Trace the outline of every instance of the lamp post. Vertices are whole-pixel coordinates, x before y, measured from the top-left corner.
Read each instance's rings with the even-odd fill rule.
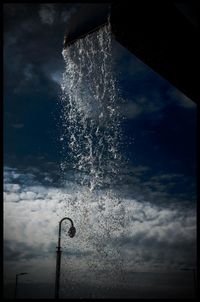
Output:
[[[56,265],[56,269],[55,286],[55,299],[59,299],[59,295],[60,281],[60,273],[61,255],[61,225],[64,220],[69,220],[71,222],[71,226],[68,232],[69,237],[73,238],[75,236],[76,230],[74,226],[73,222],[70,218],[66,217],[64,217],[59,223],[58,243],[57,249],[56,254],[57,252]]]
[[[15,288],[15,293],[14,297],[16,300],[17,296],[17,292],[18,282],[18,277],[21,275],[25,275],[29,273],[18,273],[17,275],[16,273],[16,277]]]

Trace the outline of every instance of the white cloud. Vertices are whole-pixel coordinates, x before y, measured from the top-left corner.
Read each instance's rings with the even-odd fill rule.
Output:
[[[20,188],[19,184],[7,183],[5,183],[4,186],[4,191],[6,191],[14,193],[19,192]]]
[[[25,200],[34,200],[36,196],[37,195],[33,192],[29,191],[27,192],[22,192],[20,195],[20,199]]]
[[[21,173],[16,170],[6,169],[8,183],[4,187],[5,192],[4,217],[4,238],[12,252],[10,257],[7,261],[7,267],[17,261],[22,261],[32,270],[37,268],[31,267],[32,260],[39,269],[44,257],[50,257],[49,263],[50,269],[46,271],[46,279],[53,277],[49,273],[52,269],[52,261],[54,261],[55,249],[57,241],[58,223],[61,218],[65,216],[72,218],[77,229],[77,235],[72,239],[65,236],[69,226],[69,222],[63,223],[62,245],[63,249],[63,271],[73,268],[68,275],[78,280],[82,274],[90,279],[92,275],[109,270],[116,282],[120,277],[118,271],[151,270],[157,267],[165,269],[169,267],[178,267],[180,262],[187,264],[193,260],[196,230],[195,225],[196,221],[195,210],[182,206],[181,201],[175,204],[163,206],[145,201],[141,202],[132,198],[120,198],[118,194],[113,191],[91,192],[85,188],[67,181],[65,188],[46,187],[42,185],[32,185],[33,173]],[[15,251],[19,256],[11,256]],[[20,175],[17,179],[13,176]],[[138,168],[141,173],[142,167]],[[16,180],[21,181],[19,185]]]
[[[8,202],[6,201],[11,202],[16,202],[20,200],[19,194],[15,193],[5,193],[4,198],[5,196],[5,201]]]

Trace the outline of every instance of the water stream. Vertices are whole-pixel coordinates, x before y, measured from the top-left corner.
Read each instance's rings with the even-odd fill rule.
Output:
[[[120,168],[122,164],[122,157],[120,151],[121,132],[118,105],[118,92],[113,71],[112,52],[112,37],[109,23],[96,32],[90,34],[79,40],[62,51],[65,63],[65,70],[63,77],[61,102],[62,106],[62,112],[61,116],[62,130],[60,139],[62,146],[62,156],[61,169],[63,185],[66,191],[64,206],[60,211],[61,215],[65,215],[73,218],[77,229],[77,234],[72,240],[63,236],[63,249],[67,254],[63,253],[62,280],[63,297],[71,285],[71,291],[76,282],[85,282],[91,285],[94,281],[97,286],[109,287],[118,284],[123,277],[123,261],[119,239],[122,235],[125,218],[125,210],[120,199],[116,194],[114,189],[117,184]]]

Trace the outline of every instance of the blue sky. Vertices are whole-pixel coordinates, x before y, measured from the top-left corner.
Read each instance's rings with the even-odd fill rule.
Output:
[[[86,262],[94,266],[99,259],[102,266],[94,269],[93,274],[100,277],[100,271],[107,272],[105,260],[96,246],[95,236],[106,236],[97,222],[103,217],[111,219],[111,228],[108,246],[100,241],[103,251],[121,261],[127,288],[131,287],[131,273],[138,271],[177,271],[185,267],[195,268],[196,204],[196,104],[162,78],[114,40],[112,44],[113,74],[117,81],[118,98],[117,102],[121,128],[120,149],[123,159],[113,192],[110,196],[105,188],[90,195],[76,180],[80,178],[69,162],[64,175],[64,184],[60,163],[69,161],[68,147],[62,153],[60,137],[63,125],[61,120],[62,108],[60,100],[61,90],[60,85],[65,66],[62,54],[62,44],[65,31],[71,20],[79,8],[79,4],[5,4],[4,11],[4,197],[5,282],[11,284],[16,272],[29,269],[31,283],[54,283],[55,254],[57,227],[59,219],[63,213],[69,213],[76,221],[78,229],[82,229],[84,236],[78,235],[70,248],[63,238],[63,243],[72,257],[65,262],[66,270],[75,267],[70,277],[76,282],[82,282],[83,275],[88,286],[92,284],[92,273],[87,268]],[[84,229],[84,221],[89,221],[88,225],[94,228],[94,232],[90,234],[91,238],[87,237],[87,229]],[[101,202],[89,202],[101,195]],[[117,217],[121,217],[119,222],[126,224],[118,226]],[[114,273],[117,268],[113,265],[111,269]],[[88,238],[88,246],[84,242],[84,238]],[[146,289],[150,282],[146,280]],[[192,284],[188,290],[192,293]],[[92,216],[87,216],[88,210]],[[192,277],[187,275],[188,281]]]

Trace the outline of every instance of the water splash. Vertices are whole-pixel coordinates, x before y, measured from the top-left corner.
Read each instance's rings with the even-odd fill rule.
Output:
[[[66,174],[73,170],[72,188],[68,190],[65,199],[65,208],[61,210],[62,216],[65,214],[74,218],[77,229],[77,235],[70,244],[71,256],[65,258],[67,273],[63,270],[62,280],[64,284],[72,284],[82,278],[89,283],[96,279],[96,284],[105,285],[107,279],[113,280],[108,286],[121,282],[123,267],[123,261],[121,256],[120,247],[117,243],[117,239],[122,236],[125,217],[125,210],[120,200],[113,189],[117,182],[122,160],[120,152],[121,131],[118,103],[118,92],[116,86],[116,81],[112,69],[112,38],[110,24],[107,24],[96,32],[92,33],[63,50],[66,69],[63,78],[61,104],[62,102],[62,113],[61,118],[63,129],[60,139],[62,146],[62,157],[61,168],[63,180],[65,186]],[[69,251],[68,240],[67,238],[62,245]],[[76,253],[80,253],[81,247],[82,256],[78,257]]]

